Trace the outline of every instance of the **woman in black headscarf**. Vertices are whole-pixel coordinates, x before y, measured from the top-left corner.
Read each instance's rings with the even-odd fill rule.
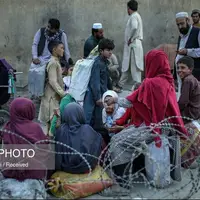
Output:
[[[56,136],[55,140],[58,142],[55,147],[56,153],[56,170],[64,171],[69,173],[78,174],[83,173],[87,173],[89,170],[88,166],[84,159],[78,153],[77,155],[76,151],[81,154],[87,161],[93,170],[97,164],[98,158],[101,154],[102,142],[102,138],[100,134],[93,130],[91,126],[85,123],[85,118],[83,108],[79,104],[75,103],[69,103],[66,107],[62,116],[61,120],[62,124],[56,131]],[[70,148],[66,147],[58,143],[62,143],[69,146]],[[73,154],[63,154],[65,153],[75,153]],[[73,150],[69,148],[75,149]],[[83,155],[88,154],[90,155]]]

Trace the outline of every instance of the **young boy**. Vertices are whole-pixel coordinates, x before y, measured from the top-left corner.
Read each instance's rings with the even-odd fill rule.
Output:
[[[108,61],[112,54],[112,50],[115,48],[114,42],[108,39],[102,39],[100,42],[98,47],[99,55],[95,60],[91,72],[90,80],[88,85],[88,89],[86,93],[83,106],[86,119],[86,123],[89,124],[96,130],[102,129],[103,125],[102,120],[102,110],[103,108],[102,99],[101,99],[103,95],[108,89],[112,90],[112,86],[111,81],[109,77],[108,66],[109,62]]]
[[[182,79],[182,83],[181,94],[180,98],[178,102],[179,106],[182,116],[187,117],[191,119],[196,120],[200,118],[200,85],[198,81],[192,74],[192,73],[194,66],[194,61],[191,57],[187,56],[184,56],[179,60],[177,64],[178,66],[178,73],[181,79]],[[187,120],[183,120],[186,122],[186,121],[189,122]]]

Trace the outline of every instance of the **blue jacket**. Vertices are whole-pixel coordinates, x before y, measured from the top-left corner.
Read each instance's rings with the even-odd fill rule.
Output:
[[[89,87],[90,91],[92,91],[93,96],[94,100],[95,101],[99,100],[108,89],[112,90],[112,84],[109,75],[108,67],[109,61],[101,56],[98,56],[95,61],[92,68],[91,73],[91,75],[89,83]]]

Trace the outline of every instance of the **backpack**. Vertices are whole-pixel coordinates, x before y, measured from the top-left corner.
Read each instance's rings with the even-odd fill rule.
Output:
[[[84,100],[85,94],[87,90],[90,79],[91,73],[92,68],[96,58],[98,55],[98,46],[96,46],[91,52],[87,58],[78,60],[75,65],[72,73],[71,82],[69,89],[69,94],[78,102],[83,102]]]
[[[46,64],[40,65],[31,64],[31,66],[28,73],[28,87],[29,95],[38,98],[43,96],[45,91],[45,87],[47,80],[47,72],[46,68],[48,64],[47,62]]]

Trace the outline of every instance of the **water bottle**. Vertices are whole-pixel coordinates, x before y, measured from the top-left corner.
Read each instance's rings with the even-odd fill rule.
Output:
[[[107,116],[106,123],[109,129],[110,128],[111,128],[113,124],[113,120],[112,120],[111,116]]]
[[[106,120],[107,127],[110,128],[111,128],[113,124],[113,120],[111,116],[108,116]],[[109,135],[111,138],[114,134],[115,133],[109,133]]]

